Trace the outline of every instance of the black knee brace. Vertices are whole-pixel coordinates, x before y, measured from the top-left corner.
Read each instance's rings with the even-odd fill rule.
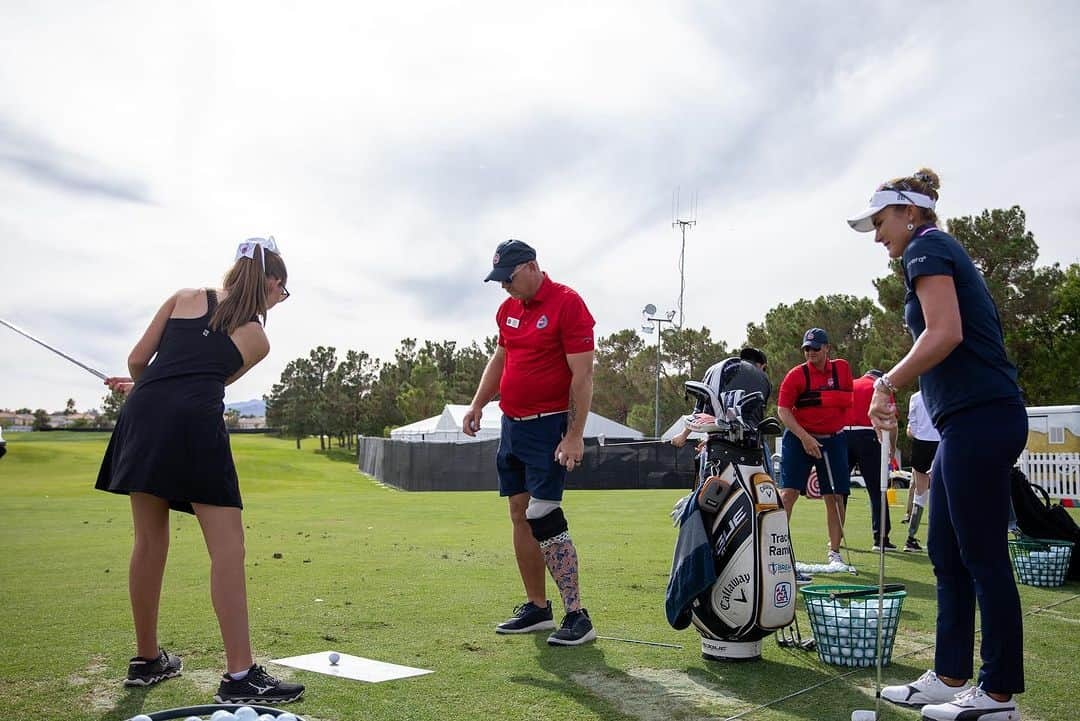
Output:
[[[560,507],[555,509],[546,515],[539,518],[533,518],[527,519],[535,539],[542,544],[546,541],[567,532],[568,526],[562,508]]]

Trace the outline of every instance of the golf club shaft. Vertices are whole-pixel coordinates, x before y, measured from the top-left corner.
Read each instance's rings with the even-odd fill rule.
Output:
[[[50,345],[12,324],[0,318],[0,323],[19,334],[53,352],[94,375],[102,380],[106,380],[107,376],[103,373],[77,360],[69,355]]]
[[[824,448],[822,448],[822,453],[826,468],[830,486],[832,493],[833,503],[840,529],[841,540],[846,552],[846,564],[848,567],[848,572],[854,575],[857,573],[850,561],[850,552],[847,548],[846,534],[844,528],[844,520],[845,516],[842,512],[836,486],[834,481],[828,454],[824,452]]]
[[[889,433],[883,430],[881,437],[880,479],[879,484],[880,495],[879,512],[879,568],[878,591],[878,622],[876,632],[876,668],[875,691],[875,720],[879,715],[880,711],[882,660],[883,648],[882,637],[884,624],[883,611],[884,602],[885,548],[885,537],[887,517],[889,466],[891,455],[891,438]]]
[[[610,447],[632,445],[655,444],[666,443],[668,442],[661,439],[656,439],[652,440],[628,441],[613,443],[605,443],[600,446],[602,447]]]
[[[595,638],[602,640],[609,640],[644,645],[667,648],[682,649],[682,645],[671,644],[615,637],[605,636],[598,636]]]

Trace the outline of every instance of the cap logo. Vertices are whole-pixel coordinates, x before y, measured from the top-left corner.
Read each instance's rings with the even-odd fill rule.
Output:
[[[493,266],[497,266],[499,262],[500,258],[500,256],[498,252],[496,252],[493,257],[493,261],[492,262]]]

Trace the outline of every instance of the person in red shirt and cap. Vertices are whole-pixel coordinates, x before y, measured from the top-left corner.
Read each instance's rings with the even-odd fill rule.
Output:
[[[884,374],[881,370],[872,369],[853,381],[853,404],[849,411],[848,424],[844,433],[846,441],[850,470],[858,465],[868,493],[871,509],[871,521],[874,551],[879,551],[883,543],[885,550],[896,550],[896,546],[890,541],[891,523],[887,503],[885,507],[885,527],[883,532],[879,529],[881,514],[881,483],[888,483],[888,478],[882,479],[880,464],[881,445],[877,433],[873,428],[868,414],[876,380]],[[896,430],[890,434],[890,448],[896,448]]]
[[[503,415],[497,465],[501,495],[508,497],[516,559],[527,597],[511,618],[496,627],[496,633],[512,634],[554,629],[552,609],[545,592],[545,568],[550,572],[561,594],[565,612],[561,627],[547,638],[550,645],[575,646],[597,638],[587,610],[581,604],[578,576],[578,558],[561,505],[566,473],[580,463],[584,452],[583,432],[591,404],[594,351],[594,320],[580,296],[567,286],[552,281],[538,266],[535,250],[523,241],[510,239],[497,246],[491,271],[484,281],[498,281],[509,296],[497,310],[498,345],[486,367],[463,424],[463,432],[471,436],[478,430],[483,407],[498,394]]]
[[[811,328],[804,334],[802,348],[807,361],[791,369],[781,383],[778,398],[778,415],[786,427],[781,443],[780,495],[789,518],[800,493],[805,491],[811,468],[816,468],[826,507],[830,547],[828,563],[843,563],[839,550],[843,536],[844,511],[850,486],[846,443],[843,434],[852,400],[852,376],[847,360],[829,358],[830,348],[826,332],[820,328]],[[796,578],[800,583],[809,582],[808,578],[800,574]]]

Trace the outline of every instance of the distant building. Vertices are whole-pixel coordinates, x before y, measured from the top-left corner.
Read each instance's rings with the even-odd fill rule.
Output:
[[[7,428],[16,427],[32,427],[34,420],[33,414],[20,414],[9,411],[0,411],[0,426]]]

